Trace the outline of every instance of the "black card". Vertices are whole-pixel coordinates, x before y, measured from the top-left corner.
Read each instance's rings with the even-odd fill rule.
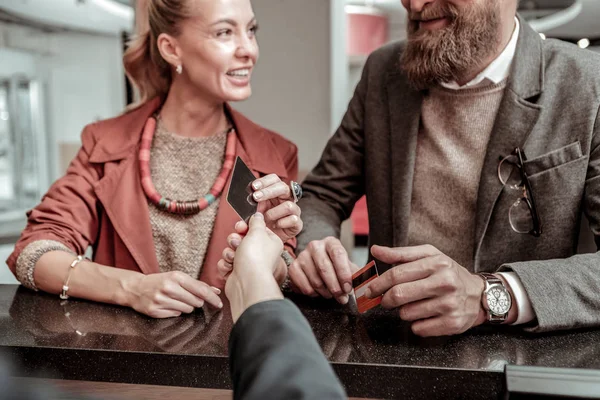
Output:
[[[253,181],[257,179],[240,157],[238,156],[236,159],[232,175],[231,183],[229,189],[227,197],[228,202],[241,218],[243,220],[247,222],[257,211],[257,202],[252,198],[253,190],[251,186]]]

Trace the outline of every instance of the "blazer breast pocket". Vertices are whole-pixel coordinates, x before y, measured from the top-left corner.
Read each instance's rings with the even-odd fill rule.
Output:
[[[533,177],[541,173],[548,171],[584,157],[582,153],[580,142],[576,141],[568,145],[537,157],[528,160],[524,162],[524,167],[529,177]]]
[[[553,253],[554,256],[561,254],[567,254],[565,249],[572,248],[575,234],[578,233],[578,226],[580,219],[581,200],[584,192],[588,160],[588,156],[583,154],[579,140],[566,146],[531,159],[524,163],[524,168],[528,175],[532,190],[531,194],[535,199],[539,219],[542,226],[542,243],[549,248],[555,246],[558,253]]]

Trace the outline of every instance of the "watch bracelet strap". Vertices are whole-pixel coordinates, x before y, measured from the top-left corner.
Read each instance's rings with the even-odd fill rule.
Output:
[[[494,275],[494,274],[486,272],[481,272],[479,273],[478,273],[484,280],[487,284],[491,285],[496,284],[500,284],[504,286],[504,285],[501,279]]]
[[[291,285],[291,283],[288,271],[291,264],[293,263],[294,259],[292,255],[286,250],[284,249],[281,254],[281,258],[283,259],[285,263],[287,268],[286,271],[286,276],[283,282],[280,287],[281,291],[287,292],[291,291],[290,283]]]

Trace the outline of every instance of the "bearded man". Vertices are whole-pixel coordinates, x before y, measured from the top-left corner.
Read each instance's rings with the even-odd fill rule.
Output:
[[[536,332],[600,326],[600,253],[576,255],[582,214],[586,214],[596,243],[600,243],[600,55],[557,40],[544,40],[517,13],[517,0],[401,0],[408,13],[408,40],[384,46],[370,56],[341,125],[329,142],[320,161],[303,183],[304,195],[300,202],[306,229],[299,237],[299,254],[288,270],[292,284],[306,295],[327,297],[345,304],[352,289],[351,275],[355,267],[339,241],[340,223],[349,217],[356,201],[366,193],[369,214],[371,255],[379,261],[381,275],[372,282],[367,297],[383,296],[382,307],[398,309],[401,319],[410,322],[413,333],[423,336],[456,335],[483,323],[512,324]]]

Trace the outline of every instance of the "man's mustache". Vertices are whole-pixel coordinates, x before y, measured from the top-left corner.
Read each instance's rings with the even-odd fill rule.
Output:
[[[409,11],[409,19],[415,22],[426,21],[445,18],[452,20],[456,19],[458,15],[457,11],[453,7],[441,5],[436,4],[428,7],[419,12]]]

